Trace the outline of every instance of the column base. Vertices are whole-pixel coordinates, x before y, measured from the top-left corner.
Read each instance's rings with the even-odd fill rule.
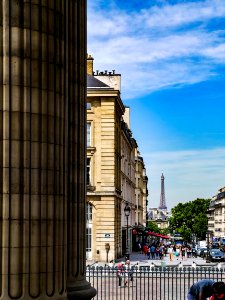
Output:
[[[67,299],[70,300],[90,300],[95,296],[97,292],[95,289],[96,288],[91,287],[91,284],[85,280],[80,280],[82,281],[76,281],[68,284],[67,287]]]

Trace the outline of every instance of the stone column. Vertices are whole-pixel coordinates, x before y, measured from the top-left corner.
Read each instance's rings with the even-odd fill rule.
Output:
[[[1,273],[0,292],[2,299],[18,298],[23,299],[67,299],[67,291],[70,299],[90,299],[95,292],[85,280],[84,271],[84,236],[80,236],[78,232],[84,234],[85,222],[85,186],[81,179],[85,169],[84,144],[85,124],[85,89],[86,25],[86,1],[36,0],[2,0],[0,6],[0,155],[0,269]],[[75,240],[77,245],[76,254],[71,250]],[[77,41],[81,41],[81,48]],[[67,276],[69,281],[67,290]]]
[[[68,226],[67,271],[67,285],[68,299],[91,299],[96,295],[96,290],[92,288],[85,278],[86,251],[85,247],[86,227],[86,205],[85,201],[86,197],[86,51],[86,1],[70,1],[69,8],[70,15],[68,29],[68,45],[70,46],[68,50],[69,65],[68,80],[68,117],[69,121],[68,140],[69,144],[68,151],[68,172],[69,176],[68,189],[68,214],[67,222]]]

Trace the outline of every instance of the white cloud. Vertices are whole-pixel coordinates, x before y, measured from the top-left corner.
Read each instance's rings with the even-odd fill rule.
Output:
[[[146,24],[150,27],[167,27],[180,26],[197,22],[201,22],[206,21],[213,18],[224,17],[225,13],[225,4],[223,0],[210,0],[206,1],[192,1],[180,4],[172,5],[166,5],[162,8],[157,6],[147,9],[143,10],[142,13],[141,18],[146,20]]]
[[[176,85],[191,84],[206,80],[217,74],[216,69],[218,64],[225,65],[225,31],[212,29],[210,31],[207,26],[207,22],[219,17],[225,18],[225,2],[220,0],[211,0],[207,1],[187,2],[182,4],[158,6],[149,7],[142,11],[129,13],[125,11],[107,9],[103,11],[90,8],[88,18],[88,51],[95,57],[95,69],[108,70],[116,69],[116,71],[122,74],[122,94],[124,99],[131,97],[136,97],[146,93],[170,86]],[[200,22],[200,25],[192,26],[194,22]],[[132,94],[129,86],[133,87]]]
[[[165,187],[166,201],[169,208],[173,207],[180,202],[185,202],[194,200],[197,198],[210,198],[216,193],[218,189],[225,185],[225,148],[214,148],[216,149],[186,151],[160,152],[148,154],[149,153],[144,153],[146,168],[148,172],[149,184],[149,207],[156,207],[159,205],[160,193],[161,174],[163,171],[165,178]]]
[[[150,92],[170,87],[192,84],[208,80],[218,75],[217,66],[225,66],[225,26],[219,29],[217,24],[225,17],[225,0],[190,1],[169,5],[167,0],[161,2],[159,6],[155,5],[149,6],[140,11],[132,11],[120,10],[109,2],[99,5],[99,0],[93,1],[89,0],[88,25],[88,52],[94,56],[95,69],[102,70],[115,70],[122,75],[122,99],[139,97]],[[198,197],[209,198],[215,194],[220,187],[225,185],[225,148],[206,150],[147,153],[142,153],[144,158],[149,179],[149,206],[158,206],[160,197],[160,181],[161,173],[164,172],[167,204],[170,208],[178,203],[193,200]],[[159,3],[159,1],[145,1],[152,3]]]
[[[217,46],[216,46],[209,48],[211,47],[202,50],[202,55],[204,55],[210,58],[215,59],[215,60],[224,62],[225,58],[225,44],[221,44]]]

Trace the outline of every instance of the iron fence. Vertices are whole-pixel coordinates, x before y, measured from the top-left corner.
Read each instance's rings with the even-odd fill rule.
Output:
[[[212,279],[216,281],[225,281],[225,268],[209,267],[195,267],[197,268],[189,267],[167,267],[135,266],[128,269],[119,276],[117,267],[111,267],[107,266],[103,267],[88,266],[86,269],[86,278],[97,291],[97,295],[92,299],[97,300],[186,300],[189,287],[195,282],[201,279]],[[128,281],[126,285],[124,284]]]

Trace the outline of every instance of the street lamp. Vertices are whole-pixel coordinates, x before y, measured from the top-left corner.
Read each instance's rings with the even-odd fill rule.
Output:
[[[131,211],[129,204],[128,206],[128,202],[127,201],[124,209],[125,218],[126,216],[127,220],[127,226],[126,241],[126,248],[125,259],[128,260],[129,260],[129,256],[128,243],[128,220],[130,213],[130,209]]]
[[[207,249],[206,262],[210,263],[208,262],[210,262],[209,257],[209,244],[210,232],[208,228],[209,226],[209,220],[210,214],[207,210],[206,217],[207,215],[207,230],[206,234],[207,244]]]
[[[210,233],[207,229],[207,234],[206,232],[207,236],[206,235],[207,239],[207,251],[206,262],[210,263],[208,262],[210,262],[209,257],[209,237]]]

